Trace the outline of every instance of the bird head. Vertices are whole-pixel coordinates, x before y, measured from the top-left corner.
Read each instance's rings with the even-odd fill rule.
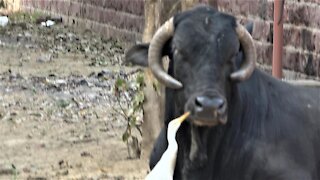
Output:
[[[167,137],[170,144],[171,139],[175,141],[175,137],[178,130],[183,121],[190,115],[190,112],[187,112],[185,113],[181,116],[173,120],[169,123],[168,128]]]

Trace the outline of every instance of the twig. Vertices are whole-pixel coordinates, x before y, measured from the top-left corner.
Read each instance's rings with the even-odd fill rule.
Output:
[[[128,118],[123,112],[119,112],[115,107],[112,107],[112,108],[116,113],[121,115],[121,117],[122,115],[124,119],[127,120]]]
[[[129,118],[121,104],[119,97],[117,97],[117,101],[119,106],[123,113],[126,117],[126,119],[130,119]]]

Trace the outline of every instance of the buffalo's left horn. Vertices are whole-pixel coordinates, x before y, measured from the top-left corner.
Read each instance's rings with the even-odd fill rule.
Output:
[[[159,81],[168,87],[172,88],[177,89],[182,87],[182,83],[175,79],[166,72],[163,67],[162,58],[162,51],[163,47],[168,40],[173,36],[174,30],[173,18],[171,18],[163,24],[157,31],[151,40],[148,52],[148,62],[152,72]]]
[[[236,32],[240,42],[243,48],[244,52],[245,59],[240,69],[236,71],[231,74],[231,78],[234,80],[238,80],[242,81],[248,79],[254,71],[256,63],[256,55],[255,46],[252,38],[248,31],[247,31],[245,27],[238,23],[236,28]]]

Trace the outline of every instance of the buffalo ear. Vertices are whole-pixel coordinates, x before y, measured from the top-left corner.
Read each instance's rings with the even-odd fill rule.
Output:
[[[148,65],[148,55],[149,43],[146,43],[142,44],[138,44],[130,48],[125,55],[125,64],[133,63],[131,64],[136,65],[137,65],[145,67],[149,66]]]
[[[138,66],[148,67],[148,55],[149,43],[143,43],[135,45],[129,49],[125,55],[125,62],[123,63],[127,64],[140,65]],[[169,39],[165,44],[162,50],[162,55],[168,55],[171,60],[172,55],[171,50],[171,41],[173,40]]]

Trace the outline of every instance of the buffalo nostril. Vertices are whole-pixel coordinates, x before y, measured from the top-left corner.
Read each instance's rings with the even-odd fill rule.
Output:
[[[222,110],[224,107],[225,101],[221,98],[214,98],[212,101],[213,106],[218,110]]]
[[[195,105],[198,109],[205,110],[205,109],[210,110],[210,109],[213,110],[223,111],[225,103],[224,99],[223,98],[215,97],[213,98],[205,96],[199,96],[195,98]]]
[[[200,97],[196,97],[195,101],[195,105],[198,107],[203,107],[205,99],[203,96],[198,96]]]

